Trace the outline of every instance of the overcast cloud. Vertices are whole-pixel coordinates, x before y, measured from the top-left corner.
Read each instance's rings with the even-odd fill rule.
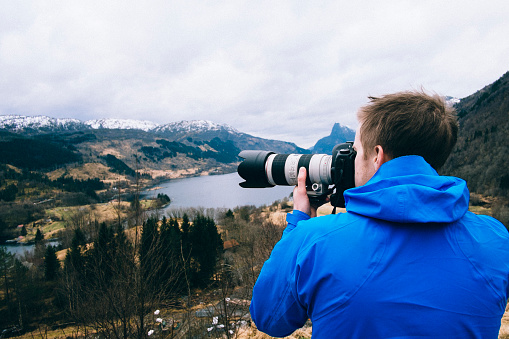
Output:
[[[202,119],[228,124],[241,131],[261,137],[291,141],[302,147],[310,147],[320,138],[329,134],[334,122],[356,128],[356,109],[367,102],[367,96],[420,88],[460,98],[467,96],[496,80],[509,70],[509,2],[505,0],[405,1],[201,1],[0,1],[0,114],[45,115],[58,118],[77,118],[81,120],[115,118],[148,120],[161,124],[182,120]]]

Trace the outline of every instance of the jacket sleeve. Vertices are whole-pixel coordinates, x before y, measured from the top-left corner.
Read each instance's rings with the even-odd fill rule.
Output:
[[[299,303],[296,295],[295,286],[295,276],[297,255],[300,247],[300,240],[291,234],[298,221],[308,219],[310,217],[300,211],[294,211],[294,215],[290,214],[287,215],[288,225],[284,232],[281,240],[277,243],[272,252],[270,257],[265,263],[263,267],[253,290],[253,295],[250,308],[251,316],[257,327],[261,331],[276,337],[283,337],[288,335],[305,324],[308,318],[307,311],[305,307]]]
[[[293,213],[287,213],[286,219],[287,223],[287,227],[285,229],[283,233],[283,237],[285,237],[289,233],[296,227],[298,222],[302,220],[306,220],[310,219],[310,216],[298,210],[294,210]]]

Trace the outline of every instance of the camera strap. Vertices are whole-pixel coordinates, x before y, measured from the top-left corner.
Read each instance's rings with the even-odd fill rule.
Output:
[[[331,195],[331,198],[335,198],[333,199],[336,200],[333,204],[332,202],[333,208],[332,214],[336,214],[336,210],[338,201],[338,195],[336,194]],[[333,188],[334,189],[336,189],[335,185]]]

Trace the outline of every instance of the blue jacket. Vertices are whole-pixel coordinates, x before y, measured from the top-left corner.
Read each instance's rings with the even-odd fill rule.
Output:
[[[505,227],[493,218],[468,212],[469,193],[464,181],[459,178],[440,176],[419,156],[407,156],[397,158],[383,164],[367,184],[345,191],[347,213],[311,218],[299,210],[287,215],[288,224],[281,239],[264,265],[254,288],[251,306],[251,316],[259,329],[273,336],[286,336],[304,325],[309,317],[313,323],[313,338],[497,338],[508,295],[509,257],[509,235]]]

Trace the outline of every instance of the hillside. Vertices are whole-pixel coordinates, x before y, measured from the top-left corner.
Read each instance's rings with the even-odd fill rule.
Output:
[[[186,121],[159,126],[143,121],[107,119],[83,122],[73,119],[57,119],[46,117],[0,116],[0,241],[15,237],[17,225],[32,223],[44,217],[46,208],[77,206],[111,201],[117,198],[121,191],[123,201],[133,201],[140,189],[164,180],[198,175],[230,173],[236,170],[239,152],[244,149],[269,149],[281,153],[310,153],[288,142],[258,138],[235,130],[229,126],[203,121]]]
[[[458,113],[460,125],[458,141],[451,155],[441,172],[444,174],[457,176],[466,180],[470,191],[489,196],[509,197],[509,172],[507,158],[509,143],[509,71],[498,80],[469,96],[460,100],[455,106]]]
[[[74,119],[57,119],[46,117],[9,116],[0,116],[0,163],[9,164],[22,168],[45,171],[71,164],[73,168],[89,164],[101,164],[111,168],[114,163],[122,167],[121,162],[125,164],[124,170],[112,169],[113,173],[126,174],[136,168],[154,178],[160,177],[173,178],[211,171],[222,173],[235,171],[235,165],[239,160],[237,156],[242,149],[268,149],[281,153],[309,153],[294,144],[282,141],[263,139],[239,132],[227,125],[221,125],[206,121],[184,121],[158,125],[145,121],[110,119],[93,120],[84,122]]]

